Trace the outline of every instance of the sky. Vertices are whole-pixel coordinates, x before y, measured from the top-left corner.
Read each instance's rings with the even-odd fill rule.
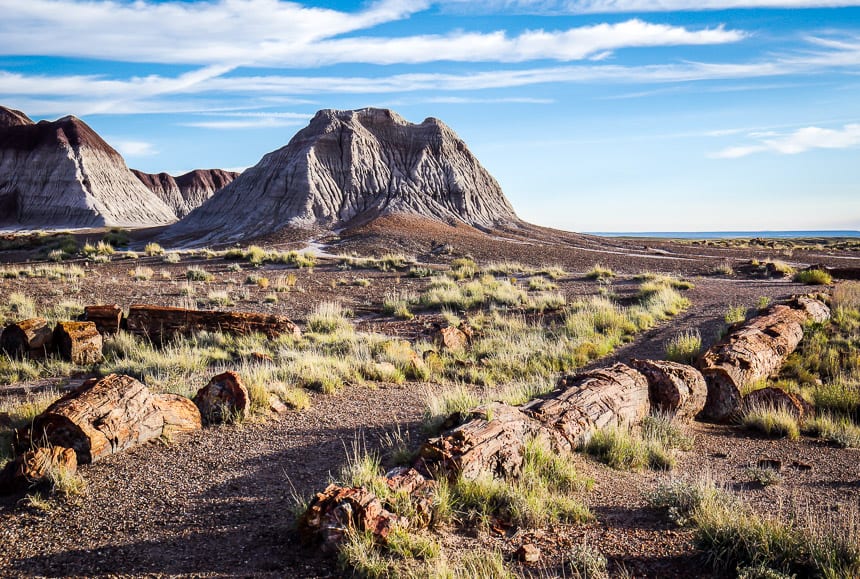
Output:
[[[177,174],[196,168],[244,169],[257,163],[264,154],[283,146],[321,108],[390,107],[412,122],[435,116],[454,129],[498,182],[522,219],[571,231],[696,231],[860,229],[860,0],[379,0],[373,1],[181,0],[0,0],[0,104],[22,110],[37,121],[73,114],[86,121],[123,154],[130,168]]]

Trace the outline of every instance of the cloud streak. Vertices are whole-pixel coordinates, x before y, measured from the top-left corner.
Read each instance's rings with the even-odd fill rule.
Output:
[[[710,155],[714,159],[735,159],[758,153],[770,152],[786,155],[793,155],[817,149],[842,149],[855,147],[860,145],[860,123],[845,124],[841,129],[830,129],[812,126],[798,129],[793,132],[781,135],[772,132],[752,133],[748,136],[756,138],[759,142],[755,144],[729,147]]]
[[[675,11],[707,11],[737,9],[779,9],[830,8],[860,6],[860,1],[856,0],[491,0],[487,2],[476,3],[471,0],[440,0],[441,5],[469,12],[478,12],[504,10],[516,13],[541,14],[596,14],[619,13],[651,13]]]

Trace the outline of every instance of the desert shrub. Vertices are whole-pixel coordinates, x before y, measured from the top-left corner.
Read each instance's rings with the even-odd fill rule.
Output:
[[[776,469],[763,467],[749,467],[743,473],[754,482],[762,486],[768,486],[780,484],[782,482],[782,478]]]
[[[461,280],[473,278],[481,271],[475,261],[469,258],[459,258],[451,261],[451,276],[457,280]]]
[[[638,470],[648,467],[658,470],[670,470],[674,465],[674,458],[669,449],[658,440],[646,440],[626,427],[610,427],[601,430],[595,431],[584,447],[585,452],[597,458],[611,467],[620,470]]]
[[[843,448],[860,448],[860,426],[856,425],[849,417],[842,415],[836,415],[829,413],[820,413],[815,416],[804,421],[802,428],[804,434],[825,440]]]
[[[163,256],[162,261],[166,263],[173,264],[179,263],[181,260],[181,255],[177,252],[169,252]]]
[[[209,282],[215,280],[215,275],[201,268],[197,267],[189,267],[186,271],[186,279],[190,281]]]
[[[742,322],[746,319],[747,307],[740,305],[729,305],[724,316],[724,321],[728,324],[732,324]]]
[[[732,266],[729,262],[723,262],[714,268],[713,273],[717,275],[721,275],[730,276],[734,275],[734,270]]]
[[[819,269],[809,269],[797,272],[794,278],[797,282],[809,285],[830,285],[832,282],[832,276],[826,271]]]
[[[757,301],[756,308],[760,311],[764,310],[771,304],[771,299],[767,296],[760,296]]]
[[[271,304],[276,303],[279,301],[278,296],[276,293],[269,293],[264,296],[264,303],[266,303]]]
[[[102,241],[116,248],[128,245],[130,239],[128,230],[117,228],[112,228],[102,237]]]
[[[696,329],[681,332],[674,335],[665,345],[666,360],[689,364],[693,363],[700,353],[702,349],[702,341],[700,332]]]
[[[528,286],[530,291],[547,291],[556,290],[558,285],[549,281],[543,277],[535,276],[537,277],[531,277],[528,281]]]
[[[145,245],[144,252],[147,256],[159,256],[164,254],[164,250],[159,244],[154,242],[150,242]]]
[[[208,293],[205,303],[218,306],[232,306],[234,303],[228,291],[224,290],[215,290]]]
[[[604,579],[610,577],[607,570],[608,560],[597,548],[583,543],[572,545],[565,558],[566,565],[570,570],[573,578],[580,579]]]
[[[450,415],[457,413],[465,413],[481,403],[481,399],[466,386],[462,383],[443,388],[428,390],[425,395],[424,427],[430,433],[437,433],[440,427]]]
[[[291,291],[296,286],[297,280],[297,276],[293,273],[287,273],[289,274],[282,275],[276,278],[273,287],[274,291],[279,293]]]
[[[411,320],[414,316],[410,310],[411,306],[418,303],[418,297],[410,292],[402,291],[396,290],[386,292],[383,301],[383,312],[399,319]]]
[[[424,278],[433,276],[435,272],[432,268],[425,266],[414,266],[409,269],[407,275],[408,277],[417,278]]]

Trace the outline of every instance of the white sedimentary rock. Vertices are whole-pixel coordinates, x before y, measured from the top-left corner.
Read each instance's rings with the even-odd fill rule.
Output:
[[[174,177],[166,173],[150,174],[132,169],[132,172],[154,193],[171,208],[178,218],[182,218],[210,198],[213,194],[233,181],[240,174],[219,169],[196,170]]]

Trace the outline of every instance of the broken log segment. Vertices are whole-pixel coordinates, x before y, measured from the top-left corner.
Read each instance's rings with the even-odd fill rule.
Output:
[[[82,322],[62,321],[57,323],[53,333],[54,344],[63,358],[77,365],[99,364],[103,359],[103,339],[93,322]]]
[[[163,393],[153,395],[153,402],[162,415],[163,423],[162,436],[169,438],[179,434],[200,430],[202,426],[201,415],[197,407],[191,399],[175,394]]]
[[[476,479],[486,472],[498,479],[515,478],[521,474],[526,442],[531,436],[551,440],[557,448],[570,451],[586,441],[594,430],[614,425],[633,424],[649,413],[649,383],[641,373],[621,363],[609,368],[565,377],[559,381],[560,387],[546,398],[538,398],[520,407],[515,407],[500,403],[493,403],[473,409],[467,422],[425,443],[420,449],[417,466],[425,471],[450,477],[461,476],[466,479]]]
[[[736,415],[741,405],[741,390],[754,383],[768,378],[780,369],[786,357],[794,351],[803,337],[803,325],[808,321],[822,322],[829,318],[830,312],[826,305],[817,300],[803,296],[784,304],[771,305],[764,313],[731,330],[725,338],[713,346],[700,357],[698,365],[706,381],[708,389],[707,401],[701,417],[717,421],[725,421]]]
[[[645,376],[649,384],[649,394],[652,411],[672,413],[677,419],[686,420],[692,420],[704,407],[707,397],[707,386],[701,372],[689,365],[669,361],[643,360],[633,359],[630,365]]]
[[[208,384],[198,391],[193,400],[204,420],[209,423],[218,423],[232,420],[234,418],[245,418],[250,408],[250,396],[239,375],[231,370],[212,377]]]
[[[260,332],[270,338],[285,334],[301,337],[301,332],[298,326],[284,316],[247,312],[236,312],[209,310],[193,310],[175,307],[142,305],[131,305],[126,321],[127,329],[132,333],[146,337],[151,340],[161,342],[176,336],[188,336],[201,331],[221,331],[227,333],[243,335]]]
[[[115,304],[109,305],[96,305],[86,306],[84,310],[83,320],[95,323],[97,330],[102,334],[115,334],[120,330],[121,326],[123,312],[119,305]]]
[[[156,397],[139,381],[129,376],[112,374],[104,378],[89,380],[52,404],[27,427],[18,432],[18,449],[25,449],[45,443],[74,449],[79,464],[91,463],[132,446],[157,438],[179,423],[186,431],[200,424],[199,413],[191,401],[177,402],[169,397]],[[189,419],[178,418],[190,414]]]
[[[31,318],[8,325],[0,335],[0,348],[11,357],[22,357],[26,355],[36,356],[43,355],[52,347],[53,339],[53,331],[45,318]]]
[[[587,441],[594,430],[615,426],[635,424],[650,412],[649,384],[645,376],[625,364],[618,363],[608,368],[562,377],[558,383],[563,389],[552,394],[547,398],[534,400],[521,407],[526,410],[544,426],[553,432],[561,446],[573,450]]]
[[[72,449],[56,446],[47,448],[43,447],[33,449],[23,453],[7,464],[0,472],[0,495],[9,494],[24,491],[48,482],[62,471],[64,475],[73,475],[77,470],[76,454]]]

